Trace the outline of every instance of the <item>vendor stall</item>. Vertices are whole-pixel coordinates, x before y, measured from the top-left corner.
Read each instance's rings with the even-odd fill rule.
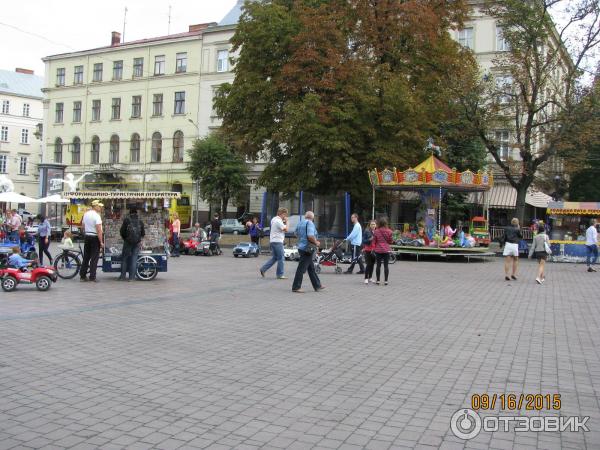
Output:
[[[373,214],[374,216],[375,194],[377,190],[408,191],[414,191],[420,195],[421,207],[417,216],[416,222],[421,224],[416,235],[401,243],[400,247],[432,247],[442,250],[451,247],[472,247],[489,243],[489,237],[481,236],[476,240],[470,236],[465,236],[461,230],[452,230],[448,223],[443,227],[442,220],[442,199],[447,192],[486,192],[493,186],[493,174],[484,171],[474,172],[467,170],[460,172],[450,168],[432,154],[424,161],[415,167],[400,171],[396,169],[373,170],[369,171],[369,177],[373,190]],[[484,230],[480,234],[487,231],[487,224]]]
[[[119,272],[121,268],[121,262],[122,240],[119,233],[123,220],[128,214],[130,208],[135,207],[145,227],[145,235],[138,260],[138,278],[144,280],[155,279],[157,272],[167,272],[167,253],[164,248],[167,241],[167,228],[171,199],[179,199],[181,194],[177,192],[139,192],[117,191],[74,191],[72,192],[63,192],[63,197],[70,200],[72,204],[78,204],[83,214],[87,204],[93,200],[100,200],[104,205],[103,214],[103,225],[105,248],[102,264],[102,272]]]
[[[550,220],[550,231],[549,235],[550,239],[551,247],[553,253],[550,259],[557,262],[585,262],[587,253],[585,245],[585,237],[586,231],[592,218],[600,219],[600,202],[549,202],[547,213]]]

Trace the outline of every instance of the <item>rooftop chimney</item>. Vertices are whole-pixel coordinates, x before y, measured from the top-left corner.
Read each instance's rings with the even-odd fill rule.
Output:
[[[34,71],[29,69],[21,68],[17,68],[16,67],[15,72],[24,74],[33,75],[34,73]]]
[[[121,33],[119,32],[113,31],[111,34],[111,46],[115,46],[121,43]]]
[[[215,22],[211,22],[209,23],[205,23],[199,24],[189,25],[189,32],[198,32],[212,26],[216,26],[218,24]]]

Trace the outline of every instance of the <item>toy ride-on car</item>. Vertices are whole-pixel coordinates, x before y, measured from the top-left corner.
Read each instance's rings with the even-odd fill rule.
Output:
[[[19,284],[34,284],[39,291],[47,291],[57,279],[57,273],[52,267],[38,266],[28,269],[21,269],[6,267],[0,269],[0,281],[2,289],[7,292],[10,292],[15,290]]]
[[[470,234],[475,240],[476,246],[480,246],[487,247],[490,245],[490,235],[487,221],[484,217],[476,216],[471,219],[470,230]]]
[[[202,241],[196,237],[192,237],[192,238],[182,241],[181,246],[181,252],[187,255],[191,254],[196,255],[202,253],[202,247],[201,245]]]
[[[260,251],[258,246],[256,243],[246,242],[241,242],[234,247],[233,252],[233,256],[237,258],[238,256],[247,257],[253,256],[258,258]]]
[[[292,246],[294,247],[285,247],[284,250],[284,258],[287,260],[299,261],[300,257],[299,252],[297,246]]]

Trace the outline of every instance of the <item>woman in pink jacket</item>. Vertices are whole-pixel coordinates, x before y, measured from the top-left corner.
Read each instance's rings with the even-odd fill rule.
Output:
[[[378,220],[378,226],[374,233],[372,244],[377,264],[376,269],[376,284],[380,285],[380,272],[382,261],[384,266],[384,285],[388,285],[389,267],[388,268],[389,260],[389,255],[391,251],[390,244],[392,244],[392,231],[389,229],[387,219],[383,217]]]

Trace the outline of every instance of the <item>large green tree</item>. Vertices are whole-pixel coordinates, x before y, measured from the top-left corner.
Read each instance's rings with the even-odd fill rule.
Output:
[[[302,190],[316,192],[350,191],[355,198],[370,198],[366,170],[373,167],[406,167],[423,158],[422,147],[429,136],[441,136],[437,143],[444,145],[444,124],[457,116],[457,95],[464,90],[464,83],[472,81],[476,66],[472,55],[454,42],[447,30],[461,23],[468,10],[465,1],[425,0],[271,0],[258,2],[247,2],[232,42],[239,54],[234,61],[235,81],[220,87],[215,103],[216,110],[223,119],[223,128],[245,155],[254,158],[262,156],[269,162],[259,182],[273,191],[292,192]]]
[[[248,183],[247,176],[247,166],[245,160],[221,134],[213,133],[204,138],[195,141],[193,148],[189,150],[190,158],[188,169],[192,178],[200,183],[200,195],[203,200],[220,204],[222,213],[226,212],[229,201],[238,197],[246,191]]]
[[[573,145],[573,137],[589,117],[581,101],[581,83],[586,64],[600,42],[600,6],[597,0],[487,0],[484,10],[487,14],[497,19],[498,30],[502,33],[498,40],[504,47],[494,62],[495,70],[482,78],[477,88],[461,97],[465,116],[508,181],[517,191],[516,217],[524,219],[526,191],[556,157],[572,165],[580,157]],[[508,155],[502,141],[506,135],[499,130],[509,131],[512,144]],[[552,19],[553,11],[560,12],[560,26],[556,26]],[[513,149],[518,156],[511,155]]]

